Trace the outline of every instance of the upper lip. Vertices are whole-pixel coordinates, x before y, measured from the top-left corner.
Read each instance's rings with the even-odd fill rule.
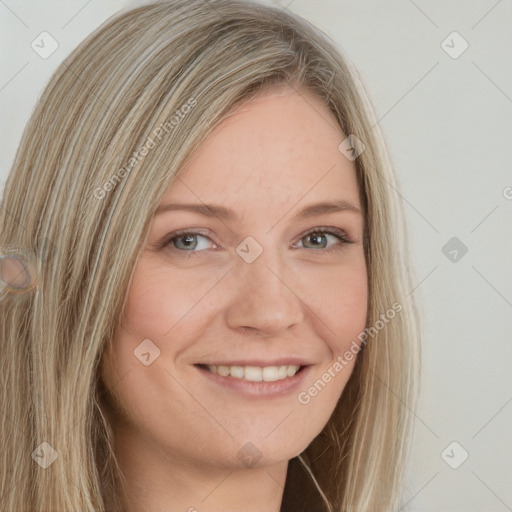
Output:
[[[313,364],[296,357],[285,357],[271,360],[253,359],[245,359],[226,361],[206,362],[196,363],[199,364],[214,366],[253,366],[258,367],[281,366],[307,366]]]

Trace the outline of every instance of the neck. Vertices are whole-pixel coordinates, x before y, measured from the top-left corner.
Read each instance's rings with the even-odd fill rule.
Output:
[[[164,451],[148,443],[135,442],[131,434],[118,432],[116,436],[116,455],[125,480],[126,496],[121,500],[123,512],[140,512],[146,510],[162,512],[238,512],[242,510],[246,512],[280,512],[288,465],[287,460],[272,465],[261,467],[219,467],[200,461],[183,460],[179,455]]]

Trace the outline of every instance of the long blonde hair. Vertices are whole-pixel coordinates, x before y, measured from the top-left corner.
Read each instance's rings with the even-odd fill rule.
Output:
[[[114,454],[112,432],[102,406],[103,387],[98,375],[99,361],[125,305],[133,271],[163,193],[177,177],[192,153],[234,106],[255,96],[263,87],[279,83],[309,88],[333,111],[343,132],[361,139],[367,148],[354,160],[365,217],[365,247],[369,281],[368,328],[372,328],[396,302],[404,308],[381,329],[374,329],[358,356],[352,374],[329,422],[301,457],[331,511],[389,511],[399,508],[419,380],[419,324],[408,260],[403,208],[397,197],[398,187],[370,101],[351,63],[323,33],[293,13],[240,0],[168,0],[121,12],[94,32],[60,65],[45,89],[27,125],[5,186],[0,211],[0,249],[2,256],[15,255],[27,265],[32,285],[23,291],[4,284],[0,300],[1,398],[0,433],[1,509],[6,512],[121,511],[118,495],[121,478]]]

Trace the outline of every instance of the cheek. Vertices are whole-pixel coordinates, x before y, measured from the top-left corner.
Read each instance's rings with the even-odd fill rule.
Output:
[[[316,297],[311,301],[316,305],[315,310],[318,314],[319,320],[318,325],[321,330],[323,339],[333,355],[339,355],[340,352],[344,352],[354,339],[363,331],[366,326],[368,303],[368,282],[366,264],[362,252],[352,264],[341,267],[335,271],[328,270],[315,281],[323,286],[316,286]],[[320,327],[323,321],[324,326]]]
[[[183,330],[189,324],[188,319],[191,311],[196,308],[205,293],[199,280],[192,282],[188,273],[167,267],[149,258],[141,258],[137,266],[131,286],[124,314],[121,322],[126,331],[133,337],[142,340],[148,338],[158,343],[163,343],[165,339],[173,338],[173,347],[179,349],[179,340],[184,338]]]
[[[165,370],[168,364],[182,348],[179,342],[184,338],[179,330],[187,322],[181,322],[190,306],[183,290],[185,286],[174,273],[172,281],[162,268],[158,268],[150,261],[142,257],[137,264],[128,295],[124,314],[117,324],[112,343],[106,347],[101,368],[103,380],[115,398],[117,407],[122,407],[125,414],[138,408],[143,409],[149,398],[168,386],[169,377]],[[166,335],[174,337],[172,343],[165,343]]]
[[[346,276],[341,293],[336,296],[336,300],[332,302],[338,306],[333,313],[333,321],[335,326],[335,330],[338,335],[336,338],[335,347],[338,351],[344,350],[348,342],[355,338],[363,331],[366,326],[368,303],[368,287],[366,269],[365,267]]]
[[[331,270],[317,277],[316,283],[324,285],[316,289],[319,293],[310,296],[316,315],[315,333],[323,340],[326,348],[324,360],[305,383],[297,395],[298,413],[304,415],[309,431],[320,432],[328,421],[352,373],[357,357],[358,336],[363,332],[366,326],[368,291],[367,271],[364,258],[362,256],[351,265],[340,268],[335,273]]]
[[[173,415],[190,410],[194,405],[178,383],[171,377],[174,361],[187,347],[195,333],[187,315],[199,299],[195,296],[199,293],[184,275],[157,265],[149,258],[141,258],[136,267],[127,298],[124,314],[117,324],[111,346],[107,347],[101,365],[101,377],[107,388],[115,422],[120,430],[136,425],[150,437],[154,435],[159,442],[167,438],[179,438],[186,429],[165,417],[164,411],[172,411]]]

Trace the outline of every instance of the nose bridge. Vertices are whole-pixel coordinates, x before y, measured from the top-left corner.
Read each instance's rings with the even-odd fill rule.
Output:
[[[236,249],[238,259],[235,264],[234,275],[237,282],[235,286],[236,292],[229,310],[228,319],[232,327],[250,327],[263,331],[277,331],[285,329],[302,320],[302,306],[300,301],[293,291],[293,283],[287,283],[286,263],[284,256],[276,245],[272,243],[271,238],[267,236],[265,244],[259,244],[254,238],[248,237]]]
[[[285,272],[285,264],[284,257],[271,236],[259,237],[260,242],[249,236],[237,247],[236,251],[240,259],[236,264],[238,277],[245,283],[254,284],[256,288],[259,288],[258,284],[265,285],[266,289],[279,295],[283,293],[283,275]]]

